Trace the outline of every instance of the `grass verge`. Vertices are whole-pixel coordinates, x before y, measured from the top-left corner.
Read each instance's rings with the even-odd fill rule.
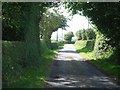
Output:
[[[37,68],[28,68],[24,70],[20,78],[21,79],[16,80],[16,81],[13,86],[18,87],[20,86],[24,88],[43,88],[44,86],[44,79],[45,81],[47,77],[48,77],[50,69],[52,65],[54,56],[56,52],[54,51],[49,51],[49,53],[42,55],[45,57],[41,57],[41,62],[39,67]]]
[[[118,81],[119,84],[120,82],[120,71],[119,73],[120,69],[120,65],[118,65],[118,64],[113,61],[115,60],[111,60],[111,57],[107,58],[96,59],[94,55],[94,51],[92,50],[91,49],[88,45],[87,47],[85,43],[87,42],[85,41],[80,41],[78,42],[74,45],[78,53],[79,51],[80,55],[82,55],[85,59],[99,68],[105,72],[109,75],[112,76],[113,79]],[[80,44],[81,43],[83,44]]]
[[[49,73],[51,66],[53,62],[53,59],[57,52],[54,50],[50,50],[45,46],[44,42],[41,41],[41,52],[42,52],[41,54],[40,63],[39,67],[22,67],[20,63],[18,61],[24,60],[25,57],[24,44],[23,42],[15,42],[5,41],[4,43],[4,40],[2,44],[3,53],[2,58],[3,56],[2,70],[3,68],[2,75],[2,82],[3,80],[2,84],[3,88],[43,88],[44,86],[44,81],[47,77]]]

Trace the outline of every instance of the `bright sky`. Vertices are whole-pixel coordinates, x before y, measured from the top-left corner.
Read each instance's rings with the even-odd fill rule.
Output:
[[[64,36],[64,34],[70,31],[72,31],[74,34],[75,35],[76,31],[77,31],[84,28],[84,29],[88,28],[88,21],[86,17],[82,16],[78,15],[80,14],[77,14],[73,15],[73,16],[71,20],[67,22],[67,25],[70,27],[66,27],[66,32],[64,29],[63,31],[63,35],[62,37],[62,29],[58,29],[58,38],[61,39],[62,39],[63,36]],[[60,9],[63,13],[64,16],[69,17],[71,16],[69,14],[71,13],[66,12],[68,11],[63,8],[65,7],[61,7]],[[57,31],[55,32],[53,32],[51,39],[56,40],[57,35]],[[89,27],[91,27],[90,24]],[[76,37],[73,38],[75,39]]]

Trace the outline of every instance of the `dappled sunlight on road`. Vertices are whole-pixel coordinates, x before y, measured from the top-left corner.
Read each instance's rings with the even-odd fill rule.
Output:
[[[50,79],[46,81],[46,85],[49,87],[52,87],[50,86],[55,87],[80,87],[81,88],[82,87],[87,88],[85,87],[90,88],[90,87],[99,88],[111,88],[115,87],[115,84],[111,82],[109,82],[108,77],[93,76],[88,78],[89,77],[84,76],[78,77],[79,76],[70,75],[66,76],[62,77],[62,76],[55,78],[56,77],[52,78],[48,78]],[[96,81],[99,81],[99,83],[97,82],[96,84]]]
[[[114,83],[111,79],[102,73],[93,66],[85,61],[76,51],[73,45],[71,44],[67,44],[64,49],[59,50],[58,56],[56,58],[53,65],[50,75],[46,81],[44,82],[46,82],[46,86],[44,87],[51,87],[49,88],[58,87],[71,87],[75,88],[73,87],[88,88],[117,88],[118,86],[118,85]]]

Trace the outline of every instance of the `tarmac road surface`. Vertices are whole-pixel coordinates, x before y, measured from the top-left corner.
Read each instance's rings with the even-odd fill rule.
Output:
[[[52,67],[51,72],[48,78],[45,82],[46,82],[45,88],[55,88],[53,87],[62,88],[70,88],[68,87],[73,88],[108,88],[112,89],[116,88],[118,90],[120,89],[120,86],[118,85],[111,79],[107,76],[101,72],[93,66],[85,61],[80,55],[81,54],[77,53],[73,45],[71,44],[66,44],[64,49],[59,50],[59,52],[55,60],[54,59],[54,63]]]

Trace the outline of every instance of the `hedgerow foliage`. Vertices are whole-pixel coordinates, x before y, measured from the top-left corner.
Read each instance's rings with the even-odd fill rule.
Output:
[[[64,33],[64,37],[65,43],[71,43],[72,37],[74,37],[74,36],[73,32],[70,31],[68,32],[65,34]]]
[[[102,34],[98,31],[97,34],[95,43],[94,50],[95,57],[100,59],[101,58],[107,58],[111,56],[112,53],[113,55],[114,48],[112,46],[107,43],[107,41],[108,43],[110,39],[109,39]]]
[[[68,10],[71,10],[73,14],[74,14],[78,13],[83,15],[89,18],[92,23],[96,25],[99,31],[105,36],[110,39],[108,43],[107,41],[107,44],[111,45],[111,46],[116,48],[116,57],[118,61],[118,63],[120,63],[120,59],[119,61],[120,55],[119,56],[120,50],[120,38],[119,40],[120,34],[120,24],[119,26],[120,18],[120,2],[110,3],[112,2],[106,2],[102,3],[94,2],[96,3],[92,2],[88,3],[84,2],[85,3],[79,2],[68,2],[67,4],[66,2],[66,7],[70,9]]]
[[[76,34],[78,40],[91,40],[95,39],[96,36],[95,31],[91,28],[87,29],[85,29],[77,31]]]

